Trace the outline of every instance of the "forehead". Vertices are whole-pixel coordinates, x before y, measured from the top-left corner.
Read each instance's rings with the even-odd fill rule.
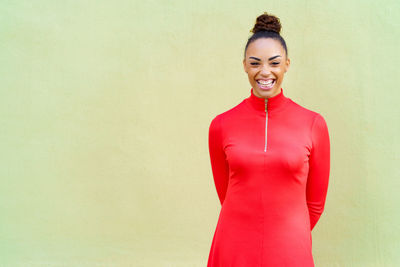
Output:
[[[278,55],[284,56],[284,49],[279,41],[271,38],[260,38],[250,43],[246,51],[246,55],[247,57],[251,56],[255,56],[262,59],[268,59],[268,58],[273,56]]]

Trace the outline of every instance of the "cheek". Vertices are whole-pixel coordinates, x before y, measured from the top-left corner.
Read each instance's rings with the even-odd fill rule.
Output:
[[[248,74],[249,79],[250,79],[254,78],[254,74],[255,76],[254,71],[250,70],[249,69]]]
[[[283,77],[285,73],[285,70],[286,69],[282,68],[276,71],[276,75],[281,79],[283,79]]]
[[[254,76],[250,75],[248,77],[249,82],[252,84],[254,83]]]

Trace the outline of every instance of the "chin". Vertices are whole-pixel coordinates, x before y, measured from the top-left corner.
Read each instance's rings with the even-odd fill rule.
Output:
[[[272,88],[272,89],[267,91],[265,90],[259,89],[258,86],[256,90],[255,90],[257,94],[264,98],[268,98],[276,95],[279,94],[280,90],[280,88]],[[255,88],[254,86],[253,88]]]

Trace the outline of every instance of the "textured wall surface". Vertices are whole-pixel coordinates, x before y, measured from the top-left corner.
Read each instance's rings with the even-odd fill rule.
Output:
[[[18,1],[1,1],[0,8],[0,145],[1,149],[0,186],[0,266],[205,266],[220,208],[212,178],[207,145],[208,126],[214,116],[236,105],[250,94],[250,86],[242,67],[243,49],[256,17],[265,11],[279,16],[283,25],[282,34],[287,41],[291,66],[282,85],[286,95],[303,106],[321,113],[327,120],[331,138],[331,179],[324,213],[313,231],[313,250],[316,266],[400,266],[400,173],[399,169],[400,95],[399,90],[400,2],[396,0],[370,1],[355,0],[309,1],[166,1]]]

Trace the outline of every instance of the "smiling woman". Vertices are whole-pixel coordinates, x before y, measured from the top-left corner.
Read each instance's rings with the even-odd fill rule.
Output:
[[[310,267],[314,266],[311,231],[323,213],[328,186],[330,167],[330,143],[327,125],[322,115],[303,107],[284,95],[281,85],[290,64],[285,41],[280,35],[281,24],[277,17],[265,13],[258,17],[246,46],[243,65],[251,86],[250,95],[234,107],[216,116],[212,121],[209,128],[209,150],[211,166],[217,194],[222,206],[213,238],[208,260],[208,267],[262,267],[273,266]]]

